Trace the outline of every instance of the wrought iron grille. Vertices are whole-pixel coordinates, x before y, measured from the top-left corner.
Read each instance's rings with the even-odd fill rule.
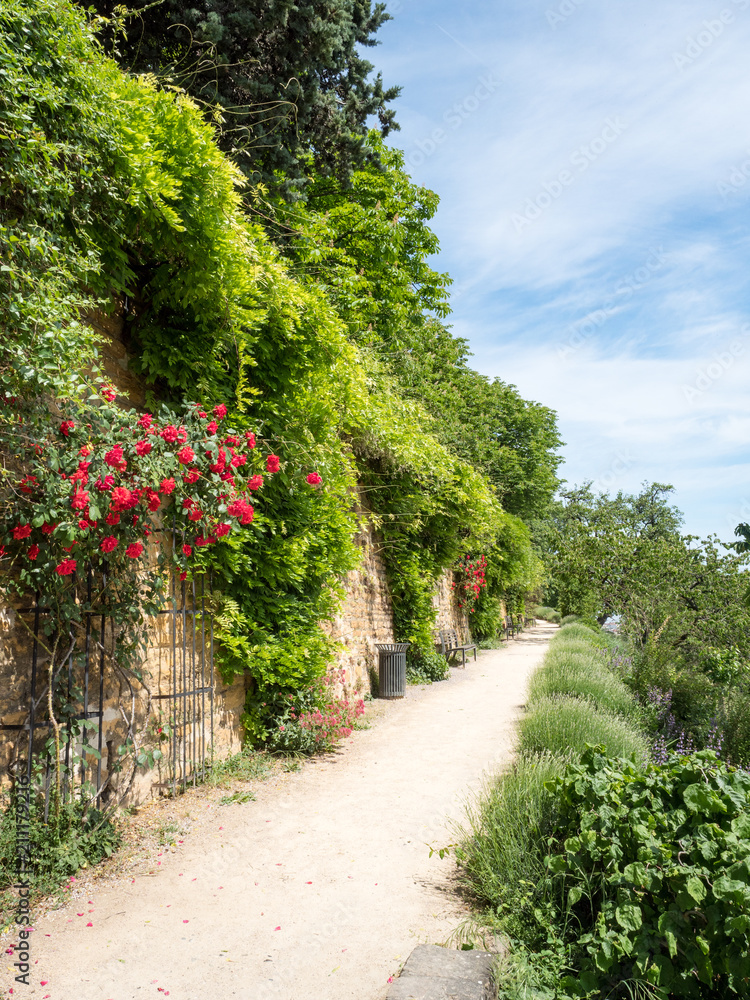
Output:
[[[49,611],[37,601],[16,610],[26,621],[31,638],[27,704],[18,707],[26,712],[24,722],[0,725],[0,730],[16,731],[15,766],[43,791],[45,799],[45,821],[48,817],[52,789],[57,781],[63,802],[78,794],[102,808],[114,795],[113,777],[122,735],[112,723],[119,721],[114,706],[119,706],[121,678],[112,659],[116,624],[95,610],[83,612],[84,627],[52,674],[49,668],[50,656],[42,636]],[[169,618],[169,665],[163,676],[166,688],[150,695],[167,727],[158,769],[160,789],[171,789],[172,794],[205,778],[213,737],[213,618],[206,606],[207,580],[201,576],[198,581],[179,583],[172,578],[169,605],[158,613]],[[86,580],[86,596],[89,607],[98,583],[106,586],[106,574],[97,580],[89,567]]]

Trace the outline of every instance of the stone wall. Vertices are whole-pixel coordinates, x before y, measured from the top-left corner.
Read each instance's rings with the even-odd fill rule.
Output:
[[[393,642],[393,609],[384,561],[379,552],[380,541],[369,520],[369,511],[361,494],[356,501],[361,525],[356,540],[361,552],[361,565],[348,574],[345,583],[346,595],[340,611],[326,629],[342,645],[337,657],[337,666],[345,671],[344,687],[348,692],[361,694],[372,691],[371,672],[377,670],[378,657],[376,643]],[[469,641],[469,628],[466,614],[457,607],[452,590],[453,575],[448,571],[440,577],[433,599],[433,605],[436,611],[436,629],[455,629],[463,642]]]

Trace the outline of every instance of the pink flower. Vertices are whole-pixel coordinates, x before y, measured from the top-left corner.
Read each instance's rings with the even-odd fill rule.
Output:
[[[161,432],[161,436],[165,442],[172,444],[178,440],[179,433],[176,427],[172,425],[166,425]]]
[[[153,416],[148,413],[144,413],[141,417],[137,422],[139,426],[145,429],[150,428],[153,420]]]
[[[23,525],[18,525],[12,529],[12,534],[15,540],[22,540],[26,538],[31,534],[32,528],[30,524]]]
[[[275,455],[271,454],[267,456],[266,463],[266,468],[267,472],[272,473],[279,471],[280,457]]]
[[[226,416],[227,412],[227,407],[223,404],[219,404],[213,408],[213,413],[217,420],[221,420]]]
[[[320,476],[317,472],[311,472],[306,478],[307,483],[312,486],[316,486],[320,484],[322,480]]]
[[[38,544],[32,544],[28,550],[27,555],[30,560],[35,561],[37,558],[40,550]]]
[[[135,447],[136,453],[140,456],[148,455],[152,449],[152,444],[148,439],[144,439],[137,441]]]
[[[140,542],[133,542],[125,549],[125,555],[131,559],[135,559],[139,558],[144,548],[143,544]]]
[[[100,545],[101,550],[106,553],[110,553],[117,547],[118,543],[118,539],[113,536],[106,536],[102,541]]]
[[[215,435],[218,430],[218,425],[216,421],[211,421],[206,427],[207,434]]]
[[[75,427],[74,421],[63,421],[61,424],[59,429],[62,434],[67,437],[70,433]]]
[[[253,491],[258,490],[262,487],[263,483],[263,476],[259,474],[251,477],[247,482],[247,488]]]
[[[192,548],[189,544],[185,543],[182,547],[182,551],[185,556],[189,558],[192,554]]]
[[[67,558],[57,565],[56,572],[60,575],[70,575],[76,570],[76,560],[71,558]]]
[[[174,490],[176,485],[173,477],[163,479],[160,485],[159,490],[162,494],[166,495],[170,495]]]
[[[191,447],[185,445],[177,454],[177,458],[180,463],[186,465],[190,464],[195,458],[195,453]]]

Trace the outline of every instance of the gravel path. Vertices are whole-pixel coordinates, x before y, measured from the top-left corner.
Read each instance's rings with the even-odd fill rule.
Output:
[[[508,763],[512,750],[515,721],[523,705],[528,677],[543,655],[553,629],[543,622],[500,650],[483,652],[463,670],[452,670],[450,681],[410,691],[406,700],[384,704],[370,729],[355,733],[340,752],[257,786],[255,801],[220,808],[200,804],[201,814],[176,854],[167,852],[152,861],[155,874],[96,883],[89,896],[38,920],[32,940],[31,986],[15,984],[14,997],[57,1000],[137,1000],[169,996],[175,1000],[380,1000],[416,943],[443,943],[468,914],[452,888],[455,861],[429,854],[426,844],[444,846],[451,841],[446,822],[461,817],[466,796],[480,786],[484,774]]]

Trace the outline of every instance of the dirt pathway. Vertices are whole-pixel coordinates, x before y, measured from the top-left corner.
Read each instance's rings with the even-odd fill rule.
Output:
[[[38,920],[32,939],[32,985],[16,985],[13,997],[58,1000],[137,1000],[169,996],[173,1000],[379,1000],[416,943],[443,943],[466,915],[450,884],[455,862],[429,855],[426,843],[443,846],[451,840],[445,821],[462,816],[462,804],[486,772],[507,762],[512,748],[513,723],[523,705],[528,677],[542,656],[552,629],[543,623],[500,650],[483,652],[463,670],[453,670],[450,682],[410,691],[407,700],[391,703],[371,728],[354,734],[340,753],[257,787],[255,801],[220,808],[206,807],[177,854],[166,852],[152,864],[155,875],[96,885],[90,896]]]

